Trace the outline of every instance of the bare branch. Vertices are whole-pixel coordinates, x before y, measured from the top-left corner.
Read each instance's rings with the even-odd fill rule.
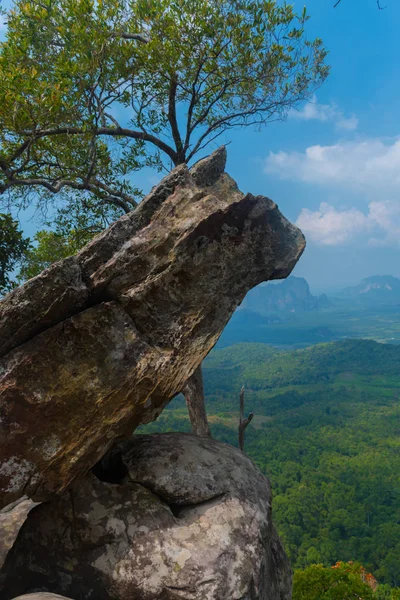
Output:
[[[208,57],[204,56],[199,62],[198,66],[191,88],[191,97],[187,115],[186,128],[186,135],[185,140],[184,149],[185,155],[189,147],[192,129],[191,128],[193,113],[198,97],[198,93],[196,88],[200,75],[205,63]]]
[[[178,162],[184,162],[183,150],[183,146],[181,138],[177,121],[176,110],[176,94],[178,83],[178,78],[176,74],[172,74],[170,81],[168,103],[168,120],[170,124],[172,136],[175,144],[177,157]]]
[[[387,8],[387,6],[381,6],[380,1],[381,0],[377,0],[377,5],[379,10],[383,10]],[[341,2],[341,0],[337,0],[335,4],[334,3],[334,8],[336,8]]]
[[[40,138],[61,135],[76,135],[88,133],[91,133],[96,136],[126,137],[144,141],[151,143],[167,154],[176,165],[177,155],[173,148],[155,136],[143,131],[137,131],[120,127],[113,128],[109,127],[102,127],[96,128],[91,131],[86,131],[85,129],[77,127],[61,127],[59,128],[42,130],[26,131],[21,132],[21,135],[28,137],[39,139]]]
[[[146,44],[150,42],[150,39],[146,37],[141,34],[134,34],[124,33],[120,36],[124,39],[131,40],[136,40]]]
[[[247,427],[252,420],[255,415],[251,412],[245,420],[244,415],[244,397],[245,389],[243,385],[240,394],[240,404],[239,427],[239,449],[244,453],[244,447],[245,431]]]
[[[115,127],[120,128],[120,125],[116,119],[110,114],[106,112],[104,112],[104,116],[108,118],[115,126]]]
[[[114,189],[107,185],[97,180],[90,182],[84,182],[80,183],[76,181],[68,179],[61,179],[54,183],[49,181],[44,178],[36,178],[35,177],[22,179],[10,179],[4,184],[0,186],[0,194],[14,187],[23,187],[38,186],[43,187],[48,191],[55,194],[59,192],[65,187],[69,187],[81,191],[89,191],[98,195],[101,192],[105,192],[106,196],[102,195],[102,199],[121,208],[125,213],[129,213],[138,203],[130,196],[119,190]]]

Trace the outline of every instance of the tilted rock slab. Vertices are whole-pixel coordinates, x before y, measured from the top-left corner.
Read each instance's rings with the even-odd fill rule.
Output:
[[[271,520],[271,493],[268,481],[247,457],[234,447],[210,439],[175,433],[148,436],[136,435],[112,454],[104,469],[96,469],[98,476],[114,480],[113,484],[100,480],[91,474],[76,482],[61,497],[32,509],[0,574],[0,600],[10,600],[16,595],[34,590],[50,591],[81,600],[273,600],[291,600],[291,569]]]
[[[305,241],[300,231],[285,219],[271,200],[262,196],[243,195],[224,170],[226,155],[224,147],[189,170],[184,165],[177,167],[149,194],[135,211],[124,216],[96,238],[77,255],[57,263],[10,294],[0,304],[0,406],[0,508],[25,495],[40,502],[61,491],[100,459],[117,438],[130,434],[137,425],[154,419],[199,365],[214,345],[230,317],[249,289],[264,281],[288,276],[304,249]]]

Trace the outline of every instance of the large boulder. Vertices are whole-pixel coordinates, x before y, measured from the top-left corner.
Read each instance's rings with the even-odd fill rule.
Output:
[[[289,600],[291,596],[291,569],[272,522],[270,487],[268,481],[245,455],[232,446],[187,434],[160,434],[151,436],[135,436],[111,453],[95,470],[97,476],[89,473],[58,498],[31,511],[0,573],[0,600],[9,600],[16,595],[36,591],[50,591],[80,600],[178,600]]]
[[[72,600],[60,595],[49,593],[42,593],[37,593],[29,594],[13,599],[16,600]]]
[[[265,280],[287,277],[306,245],[302,233],[284,218],[274,203],[266,197],[241,194],[234,181],[224,172],[226,153],[221,149],[189,170],[184,166],[177,167],[149,195],[134,212],[123,217],[95,239],[77,255],[54,265],[7,296],[0,304],[0,436],[0,509],[25,494],[36,501],[43,501],[60,492],[97,462],[117,439],[128,435],[140,424],[154,420],[173,396],[177,394],[216,342],[230,317],[249,289]]]

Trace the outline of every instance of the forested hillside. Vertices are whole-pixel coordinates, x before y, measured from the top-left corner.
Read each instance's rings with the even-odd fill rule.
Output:
[[[339,560],[360,562],[382,582],[397,586],[400,582],[400,411],[400,347],[362,340],[347,340],[294,351],[281,351],[262,344],[243,344],[213,351],[205,363],[204,372],[208,411],[214,437],[237,445],[237,434],[239,391],[242,384],[246,386],[246,411],[256,414],[246,433],[246,452],[271,480],[274,494],[274,518],[294,567],[304,567],[315,562],[330,566]],[[156,422],[145,427],[150,431],[189,430],[186,406],[178,397]]]

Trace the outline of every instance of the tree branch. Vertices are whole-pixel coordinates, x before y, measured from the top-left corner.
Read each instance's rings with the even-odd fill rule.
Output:
[[[6,183],[0,186],[0,194],[14,187],[40,186],[55,194],[61,191],[65,187],[69,187],[81,191],[89,191],[98,195],[100,191],[107,193],[106,201],[117,206],[122,209],[125,213],[129,213],[133,208],[137,206],[137,202],[130,196],[121,191],[116,190],[105,184],[97,180],[90,182],[86,182],[80,183],[73,180],[65,179],[60,180],[54,183],[50,182],[43,178],[28,178],[24,179],[11,179]]]
[[[184,162],[183,149],[182,139],[181,138],[177,121],[176,110],[176,94],[178,83],[178,78],[175,73],[171,76],[169,89],[168,108],[168,120],[170,124],[171,128],[172,136],[175,144],[178,164]]]
[[[291,100],[284,100],[272,102],[269,106],[263,106],[263,98],[258,102],[259,106],[255,106],[250,109],[223,116],[218,119],[211,124],[204,133],[200,136],[191,152],[186,160],[189,162],[202,146],[203,141],[212,134],[215,130],[220,129],[219,135],[228,129],[236,127],[253,125],[258,124],[262,125],[264,123],[270,120],[271,116],[279,109],[291,104]],[[252,121],[248,121],[250,117],[254,117]],[[233,122],[241,118],[241,122]],[[266,114],[269,116],[261,116]]]
[[[150,42],[150,39],[146,37],[141,34],[136,34],[125,33],[121,34],[121,36],[123,39],[132,40],[136,40],[146,44]]]
[[[186,128],[186,132],[184,148],[185,155],[190,145],[190,140],[192,129],[191,130],[192,123],[193,113],[198,97],[196,86],[197,86],[201,71],[207,59],[205,55],[200,61],[191,87],[191,98],[188,110]]]
[[[381,6],[380,1],[381,0],[377,0],[377,5],[379,10],[383,10],[387,8],[387,6]],[[334,3],[334,8],[336,8],[341,2],[341,0],[337,0],[335,4]]]
[[[155,136],[143,131],[137,131],[120,127],[113,128],[109,127],[100,127],[87,131],[85,129],[77,127],[62,127],[58,128],[43,130],[25,131],[21,132],[21,135],[35,139],[46,137],[61,135],[76,135],[90,133],[96,136],[129,137],[128,138],[146,141],[153,144],[168,155],[175,164],[178,158],[176,153],[173,148]]]

